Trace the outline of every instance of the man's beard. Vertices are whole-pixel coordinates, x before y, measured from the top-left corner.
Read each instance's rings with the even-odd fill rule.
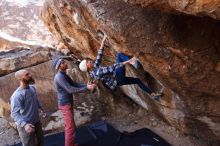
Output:
[[[27,80],[28,79],[22,79],[22,80],[25,85],[34,84],[35,84],[35,80],[31,77]]]
[[[66,71],[68,69],[68,65],[63,66],[61,67],[62,71]]]

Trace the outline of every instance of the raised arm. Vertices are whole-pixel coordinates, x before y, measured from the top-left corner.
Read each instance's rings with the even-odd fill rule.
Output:
[[[102,40],[100,48],[99,48],[95,63],[94,62],[94,67],[98,67],[100,64],[102,59],[103,53],[104,44],[107,37],[107,36],[108,35],[104,34],[103,40]]]
[[[104,47],[104,43],[107,37],[107,36],[108,35],[104,34],[101,44],[100,48],[103,48]]]

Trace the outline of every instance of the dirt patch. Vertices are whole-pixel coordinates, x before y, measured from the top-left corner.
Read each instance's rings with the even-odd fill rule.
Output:
[[[123,132],[123,131],[132,132],[142,128],[147,128],[151,130],[156,133],[163,138],[169,143],[174,146],[206,146],[209,144],[205,144],[200,141],[202,140],[191,136],[182,134],[176,129],[175,128],[168,125],[151,114],[153,113],[149,113],[141,108],[135,113],[137,114],[128,114],[123,116],[122,118],[119,113],[120,116],[112,117],[106,120],[111,124],[111,125],[120,131]]]
[[[7,144],[14,144],[20,141],[19,140],[18,134],[15,129],[11,128],[9,124],[5,119],[1,118],[0,119],[0,146],[3,146]]]
[[[111,117],[103,117],[103,119],[106,119],[111,125],[117,129],[122,132],[125,131],[130,132],[143,128],[148,128],[150,129],[159,135],[163,138],[169,143],[174,146],[206,146],[209,144],[205,144],[201,143],[201,138],[200,140],[194,137],[187,135],[182,134],[177,130],[175,128],[168,125],[162,121],[157,118],[153,115],[145,110],[141,108],[139,108],[136,113],[135,115],[134,112],[130,113],[126,112],[128,114],[120,115],[122,114],[117,114],[117,116]],[[0,137],[1,141],[0,146],[3,146],[7,144],[14,144],[20,142],[20,139],[15,129],[11,128],[7,121],[5,119],[1,118],[0,119]],[[61,127],[60,129],[48,132],[47,133],[46,135],[50,135],[64,131]]]

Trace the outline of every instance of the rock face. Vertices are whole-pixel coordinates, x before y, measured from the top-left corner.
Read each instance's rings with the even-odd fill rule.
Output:
[[[220,18],[220,1],[218,0],[205,0],[201,1],[191,0],[165,0],[161,1],[155,0],[124,0],[125,2],[133,4],[139,4],[144,7],[158,9],[168,12],[176,12],[174,11],[182,12],[186,14],[201,16],[208,16],[219,20]]]
[[[56,103],[54,99],[56,96],[55,91],[53,85],[53,80],[54,72],[51,70],[50,65],[51,67],[51,62],[47,62],[45,63],[39,64],[39,65],[27,68],[30,71],[34,78],[36,78],[37,82],[36,86],[38,89],[38,95],[39,99],[43,102],[44,107],[50,111],[56,111],[53,109],[56,109]],[[10,102],[10,97],[15,90],[19,85],[19,83],[14,76],[14,73],[12,73],[5,76],[1,77],[0,76],[1,84],[1,102],[3,105],[3,107],[1,103],[1,112],[2,111],[0,116],[3,117],[9,118],[10,111],[10,107],[9,100]],[[4,92],[4,91],[8,91],[9,92]]]
[[[130,87],[126,87],[122,90],[128,95],[134,97],[133,100],[143,107],[151,111],[168,123],[180,130],[184,133],[192,135],[202,139],[207,139],[211,143],[219,143],[220,131],[220,79],[219,64],[220,53],[219,49],[220,45],[220,35],[219,22],[212,19],[181,15],[175,15],[139,7],[137,4],[133,6],[120,0],[67,0],[69,1],[48,0],[44,4],[41,14],[42,19],[52,33],[56,36],[58,40],[63,41],[71,50],[76,55],[80,57],[88,57],[93,58],[96,56],[100,41],[96,33],[98,30],[102,30],[109,36],[106,45],[108,46],[105,51],[104,64],[110,64],[114,62],[115,51],[125,52],[131,55],[137,56],[141,61],[144,68],[149,74],[139,71],[140,76],[145,79],[150,79],[149,85],[156,91],[163,90],[165,96],[158,102],[154,102],[146,95],[136,89]],[[182,10],[191,12],[191,14],[198,14],[199,11],[193,11],[206,3],[201,1],[191,2],[193,4]],[[215,10],[219,1],[213,1],[213,5],[206,5],[209,10],[212,6],[217,5],[210,10]],[[140,3],[143,5],[148,5],[148,1],[125,1]],[[163,5],[166,8],[170,3],[163,1],[157,4]],[[134,69],[131,69],[130,74],[134,74]],[[157,1],[149,1],[150,5]],[[156,8],[159,5],[155,4]]]
[[[19,46],[28,47],[29,45],[18,42],[13,42],[3,38],[0,38],[0,51],[5,51],[9,49],[18,47]]]
[[[55,111],[56,103],[54,98],[55,96],[55,91],[53,86],[53,82],[54,70],[52,69],[50,60],[55,51],[51,48],[45,48],[41,46],[35,46],[34,48],[30,49],[20,47],[12,49],[11,51],[4,52],[0,52],[0,63],[1,61],[0,78],[1,82],[0,84],[1,88],[0,103],[0,116],[2,117],[6,117],[6,119],[9,119],[10,109],[9,99],[12,94],[19,84],[17,80],[15,79],[14,74],[15,71],[25,68],[31,71],[31,73],[38,82],[37,87],[39,90],[38,94],[39,94],[40,99],[43,99],[44,104],[45,102],[46,108],[50,111]]]
[[[0,63],[1,61],[0,68],[0,76],[2,76],[10,73],[22,68],[26,68],[35,65],[48,61],[52,58],[50,58],[52,48],[47,48],[40,46],[35,46],[34,48],[30,49],[25,48],[21,47],[18,47],[6,52],[1,52],[0,55]]]
[[[43,123],[43,125],[45,132],[50,132],[48,131],[59,129],[63,127],[63,119],[62,114],[58,111],[57,102],[57,96],[53,81],[56,72],[52,66],[51,58],[58,57],[59,53],[54,51],[54,49],[50,48],[44,48],[40,46],[35,46],[37,47],[31,49],[19,48],[6,52],[1,52],[0,57],[1,61],[1,65],[0,90],[0,116],[6,119],[13,124],[13,122],[10,116],[10,98],[12,94],[16,89],[19,85],[19,83],[16,79],[14,75],[15,71],[23,68],[28,69],[35,80],[38,98],[42,104],[45,111],[49,115],[45,119],[41,119]],[[123,105],[127,103],[123,100],[121,105],[119,101],[120,97],[115,104],[114,97],[120,96],[121,92],[117,94],[112,95],[108,89],[104,88],[101,83],[93,94],[88,91],[84,93],[74,94],[74,102],[76,125],[78,126],[87,123],[92,120],[100,119],[109,115],[114,114],[113,109],[121,109],[117,106]],[[69,68],[70,68],[67,72],[76,82],[87,83],[87,76],[78,70],[77,65],[72,62],[69,62]]]

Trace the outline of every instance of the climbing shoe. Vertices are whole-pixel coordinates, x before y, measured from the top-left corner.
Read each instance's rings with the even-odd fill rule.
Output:
[[[141,64],[139,60],[138,59],[134,62],[133,66],[137,69],[140,68]]]
[[[157,101],[162,97],[164,96],[164,93],[157,93],[153,95],[150,97],[154,100],[158,100]]]
[[[135,57],[131,58],[132,62],[131,60],[132,67],[133,65],[136,69],[140,68],[141,64],[139,60]]]
[[[154,96],[150,97],[154,100],[158,101],[161,96],[159,95]]]

